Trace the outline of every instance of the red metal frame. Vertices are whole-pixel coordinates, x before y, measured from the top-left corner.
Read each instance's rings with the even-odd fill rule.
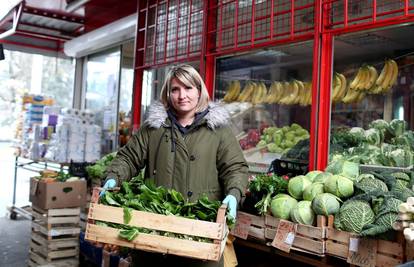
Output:
[[[330,114],[331,104],[330,100],[333,52],[333,40],[335,36],[352,32],[368,30],[406,23],[414,22],[414,6],[407,0],[386,1],[402,7],[386,10],[385,2],[375,0],[371,1],[363,0],[359,1],[362,6],[362,15],[354,14],[353,10],[354,6],[349,6],[350,0],[317,0],[298,5],[294,0],[286,1],[286,5],[276,0],[264,1],[265,8],[261,8],[260,3],[253,0],[249,10],[241,6],[239,0],[218,0],[202,1],[207,4],[204,8],[202,49],[193,55],[189,45],[193,36],[189,27],[185,37],[187,44],[185,56],[180,58],[177,51],[177,45],[173,56],[170,60],[166,53],[169,42],[166,25],[164,29],[164,56],[161,61],[156,58],[157,46],[157,36],[164,20],[157,20],[154,26],[143,23],[147,19],[149,7],[155,5],[156,18],[159,14],[159,9],[162,4],[169,4],[170,0],[144,0],[138,2],[138,21],[136,47],[134,106],[133,124],[139,126],[143,69],[158,67],[177,62],[187,62],[201,59],[200,68],[211,96],[214,92],[215,68],[216,57],[231,54],[245,52],[253,49],[290,43],[314,40],[312,97],[310,153],[310,169],[325,169],[328,160],[330,129]],[[154,28],[153,42],[149,47],[146,42],[150,28]],[[180,39],[177,34],[179,23],[184,18],[179,18],[175,22],[177,26],[172,43],[177,43]],[[153,53],[150,61],[146,61],[146,53],[151,50],[153,45]],[[314,13],[311,27],[304,22]],[[188,19],[188,24],[193,25],[191,15]],[[367,8],[363,7],[368,3],[373,3]],[[335,13],[341,9],[342,16]],[[174,22],[166,18],[164,22]],[[191,8],[189,14],[195,13]],[[355,0],[351,3],[359,2]]]

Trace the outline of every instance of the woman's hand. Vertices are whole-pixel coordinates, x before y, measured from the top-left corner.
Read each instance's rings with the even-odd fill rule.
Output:
[[[227,208],[228,206],[230,216],[232,216],[234,220],[236,219],[237,211],[237,202],[236,198],[232,195],[227,195],[225,199],[221,202],[224,204],[227,204]]]
[[[111,189],[115,187],[116,185],[116,180],[113,178],[108,178],[103,187],[103,189],[100,193],[100,197],[102,197],[105,193],[107,189]]]

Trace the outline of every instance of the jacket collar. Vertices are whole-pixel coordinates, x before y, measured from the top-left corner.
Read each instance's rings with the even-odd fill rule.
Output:
[[[206,122],[208,127],[213,130],[217,128],[223,127],[229,125],[230,118],[229,114],[225,108],[217,103],[211,102],[209,104],[209,112],[205,116],[203,120]],[[150,105],[147,114],[147,118],[144,123],[144,124],[149,126],[151,128],[157,128],[169,126],[171,125],[168,119],[168,115],[166,110],[164,106],[160,101],[157,101]]]

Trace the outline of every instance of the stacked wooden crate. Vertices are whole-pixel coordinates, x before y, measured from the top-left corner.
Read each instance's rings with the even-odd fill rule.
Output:
[[[79,262],[79,240],[80,228],[79,224],[80,220],[80,208],[65,208],[44,210],[33,206],[32,216],[33,216],[31,240],[30,243],[30,253],[29,266],[54,266],[58,267],[62,266],[78,266]]]

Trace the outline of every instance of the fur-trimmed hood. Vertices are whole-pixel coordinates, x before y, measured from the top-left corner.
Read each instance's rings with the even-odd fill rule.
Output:
[[[209,111],[204,118],[206,121],[208,127],[213,130],[217,128],[223,127],[229,125],[230,116],[227,110],[222,106],[217,103],[210,102],[208,107]],[[167,111],[164,106],[159,100],[151,104],[147,112],[147,118],[144,123],[145,124],[152,128],[160,128],[161,126],[165,126],[165,122],[168,117]]]

